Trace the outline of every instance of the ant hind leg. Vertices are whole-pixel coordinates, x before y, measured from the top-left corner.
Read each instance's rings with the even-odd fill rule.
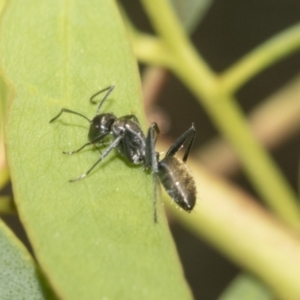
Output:
[[[183,156],[182,160],[184,163],[186,162],[190,152],[195,136],[195,128],[193,123],[192,126],[179,137],[171,146],[167,152],[165,156],[173,156],[179,151],[182,146],[186,145],[186,149]]]

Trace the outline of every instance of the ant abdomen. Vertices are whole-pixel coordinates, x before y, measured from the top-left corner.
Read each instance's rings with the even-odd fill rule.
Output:
[[[188,212],[192,210],[195,205],[196,201],[196,188],[195,183],[193,178],[190,174],[188,169],[185,163],[181,160],[174,156],[168,156],[159,162],[158,167],[158,174],[161,183],[164,187],[166,191],[173,200],[183,209]]]

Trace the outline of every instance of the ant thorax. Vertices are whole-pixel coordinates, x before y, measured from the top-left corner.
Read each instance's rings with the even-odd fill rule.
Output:
[[[115,138],[121,136],[123,137],[119,144],[118,149],[119,153],[130,162],[134,164],[143,164],[146,151],[146,139],[138,123],[137,123],[128,116],[120,118],[116,120],[112,127],[112,133]]]

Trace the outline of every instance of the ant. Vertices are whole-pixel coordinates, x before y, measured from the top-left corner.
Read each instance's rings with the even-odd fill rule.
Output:
[[[196,190],[195,183],[185,164],[189,155],[195,135],[195,128],[193,124],[190,128],[181,135],[171,146],[162,160],[159,159],[159,153],[155,151],[155,146],[157,138],[160,132],[157,123],[152,123],[149,129],[146,138],[143,132],[136,116],[132,114],[123,116],[118,118],[112,113],[100,113],[100,110],[105,101],[116,87],[112,85],[99,91],[90,97],[90,102],[96,104],[94,99],[101,93],[106,92],[98,107],[94,118],[90,119],[80,113],[66,108],[62,108],[58,115],[51,119],[50,124],[57,119],[64,113],[69,113],[77,115],[87,120],[90,124],[88,136],[89,141],[78,149],[74,151],[63,152],[64,154],[71,155],[79,152],[87,146],[102,143],[105,138],[110,135],[113,139],[97,160],[89,170],[76,178],[68,181],[73,182],[83,179],[115,148],[118,150],[119,154],[133,164],[139,165],[143,164],[145,170],[153,173],[156,184],[158,178],[171,198],[183,209],[190,213],[196,202]],[[187,146],[182,159],[178,159],[175,155],[183,146]],[[156,212],[156,199],[154,199],[154,220],[157,221]]]

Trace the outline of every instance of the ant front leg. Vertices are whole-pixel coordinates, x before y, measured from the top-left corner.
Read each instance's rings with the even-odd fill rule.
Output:
[[[63,151],[63,154],[70,155],[74,154],[79,152],[87,146],[94,144],[96,144],[96,143],[101,141],[104,137],[108,135],[108,133],[104,133],[106,134],[102,134],[98,136],[78,149],[74,151]]]
[[[101,154],[99,159],[94,164],[87,172],[74,179],[68,181],[70,182],[74,182],[80,180],[84,178],[100,163],[112,150],[118,146],[120,142],[123,137],[124,136],[119,136],[119,137],[115,139],[105,151]]]

